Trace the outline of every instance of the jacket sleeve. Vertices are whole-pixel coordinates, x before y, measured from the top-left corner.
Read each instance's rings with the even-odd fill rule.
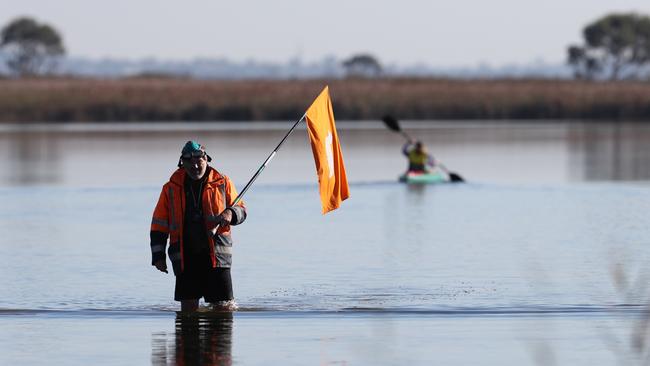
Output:
[[[168,205],[167,184],[163,188],[153,214],[150,231],[150,244],[152,256],[152,266],[159,260],[166,260],[166,256],[165,251],[169,234],[169,214]]]
[[[428,154],[427,155],[427,164],[432,167],[433,167],[437,164],[435,159],[432,155]]]
[[[412,143],[408,142],[403,145],[402,150],[403,155],[408,156],[409,156],[411,144]]]
[[[232,219],[230,225],[238,225],[242,223],[246,220],[247,214],[246,208],[242,199],[236,205],[232,205],[237,196],[237,192],[235,186],[229,178],[226,178],[226,194],[228,205],[228,209],[232,211]]]

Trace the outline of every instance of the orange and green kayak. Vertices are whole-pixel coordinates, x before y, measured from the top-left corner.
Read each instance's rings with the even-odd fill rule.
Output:
[[[448,182],[449,180],[445,174],[441,172],[427,172],[421,173],[409,172],[399,176],[399,181],[404,183],[413,184],[431,184]]]

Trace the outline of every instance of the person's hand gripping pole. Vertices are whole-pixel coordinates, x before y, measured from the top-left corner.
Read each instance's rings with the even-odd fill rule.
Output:
[[[214,238],[217,234],[218,229],[221,227],[226,226],[230,224],[232,220],[232,210],[228,208],[227,208],[219,214],[216,219],[217,223],[215,227],[211,230],[211,236]]]

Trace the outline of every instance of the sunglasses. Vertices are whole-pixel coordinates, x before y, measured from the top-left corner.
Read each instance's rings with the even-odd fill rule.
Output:
[[[204,158],[206,157],[206,153],[203,151],[191,151],[193,152],[188,152],[181,155],[182,159],[186,159],[197,158]]]

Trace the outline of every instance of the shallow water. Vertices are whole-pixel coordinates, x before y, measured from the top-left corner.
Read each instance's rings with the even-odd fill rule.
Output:
[[[282,124],[249,129],[196,125],[187,130],[168,125],[126,127],[113,124],[90,130],[68,125],[56,128],[5,128],[0,134],[0,233],[0,345],[0,364],[179,364],[200,361],[206,364],[475,364],[593,364],[602,365],[643,363],[647,292],[648,233],[645,217],[650,206],[647,140],[650,129],[639,125],[602,124],[594,127],[579,124],[493,125],[461,127],[406,124],[407,130],[424,141],[442,162],[468,179],[467,185],[406,186],[394,180],[403,168],[399,137],[371,124],[340,125],[340,133],[352,197],[337,211],[321,216],[312,158],[304,130],[297,130],[246,196],[249,215],[247,222],[234,230],[235,245],[233,279],[239,310],[232,315],[208,314],[188,318],[176,316],[172,278],[151,268],[148,238],[150,216],[161,186],[173,170],[182,142],[198,136],[208,147],[216,167],[232,177],[240,189],[284,134]]]

